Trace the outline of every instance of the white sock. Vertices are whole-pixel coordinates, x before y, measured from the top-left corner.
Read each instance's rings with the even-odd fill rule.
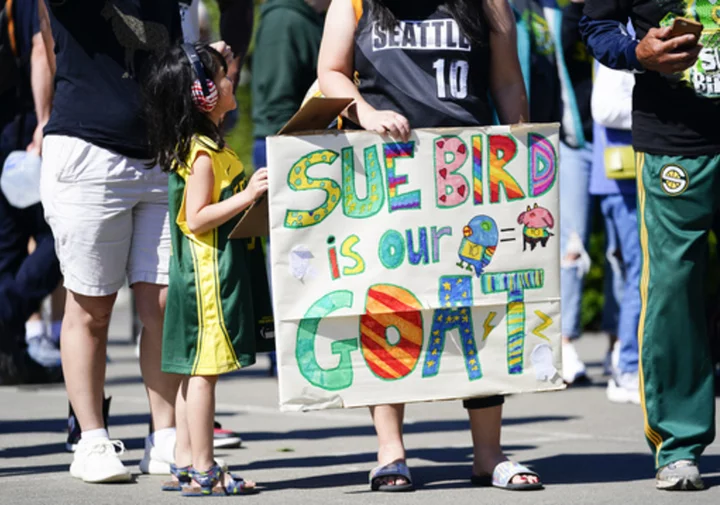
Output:
[[[32,320],[25,323],[26,335],[26,341],[31,341],[29,340],[33,338],[42,337],[45,333],[45,327],[43,321],[39,320]]]
[[[81,432],[81,440],[105,439],[109,439],[109,435],[107,430],[103,428],[104,429],[98,429]]]
[[[176,439],[176,427],[167,428],[156,431],[150,435],[150,440],[155,447],[159,446],[163,447],[169,444],[174,444]]]
[[[57,343],[60,341],[61,330],[62,324],[62,320],[58,320],[60,321],[53,321],[51,324],[51,336],[53,340]]]

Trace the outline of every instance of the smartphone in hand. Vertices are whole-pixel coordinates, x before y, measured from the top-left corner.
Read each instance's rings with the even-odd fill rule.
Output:
[[[689,34],[695,35],[698,42],[703,29],[703,25],[697,21],[685,18],[679,17],[675,19],[671,28],[670,38],[673,38],[684,35]]]

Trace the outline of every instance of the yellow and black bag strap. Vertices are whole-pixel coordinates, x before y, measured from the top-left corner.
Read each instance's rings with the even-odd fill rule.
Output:
[[[15,33],[15,24],[13,14],[13,6],[14,0],[6,0],[5,5],[5,11],[7,19],[8,38],[9,38],[10,45],[13,55],[18,59],[19,55]]]
[[[352,0],[352,3],[356,19],[356,26],[363,14],[363,0]]]

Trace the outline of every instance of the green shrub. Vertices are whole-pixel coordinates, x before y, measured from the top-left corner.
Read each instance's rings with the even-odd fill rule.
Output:
[[[253,171],[252,156],[253,139],[252,132],[251,101],[250,84],[238,86],[237,94],[238,110],[239,115],[237,123],[227,138],[228,143],[238,156],[247,170]]]

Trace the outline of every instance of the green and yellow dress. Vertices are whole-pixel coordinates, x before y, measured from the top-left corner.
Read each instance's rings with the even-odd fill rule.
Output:
[[[260,239],[228,239],[229,235],[239,220],[242,214],[213,230],[195,236],[189,229],[186,220],[185,191],[190,169],[180,166],[170,177],[169,192],[172,250],[163,339],[162,368],[163,372],[187,375],[216,375],[232,371],[255,363],[255,353],[273,350],[273,322],[264,255]],[[208,137],[194,137],[187,163],[191,167],[199,153],[205,153],[211,157],[215,180],[212,203],[216,203],[244,190],[247,180],[242,164],[233,151],[226,147],[221,150]]]

